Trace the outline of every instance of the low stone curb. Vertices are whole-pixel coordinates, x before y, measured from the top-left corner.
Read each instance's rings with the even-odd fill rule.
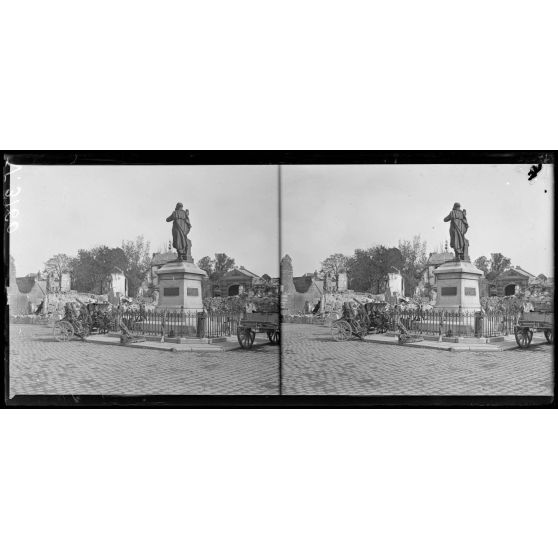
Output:
[[[507,341],[503,341],[497,344],[472,344],[468,345],[463,343],[430,341],[414,342],[399,344],[396,337],[387,336],[387,338],[381,339],[373,339],[365,337],[362,341],[373,343],[388,344],[393,346],[397,346],[417,348],[457,352],[462,352],[466,351],[473,352],[501,352],[509,350],[521,350],[515,342]],[[531,347],[547,344],[545,340],[540,340],[540,342],[533,342]]]
[[[109,336],[99,336],[95,336],[87,337],[84,341],[88,343],[92,343],[104,345],[121,346],[121,347],[172,352],[225,352],[233,350],[243,350],[236,340],[232,341],[229,339],[223,340],[216,344],[202,343],[197,344],[189,343],[184,344],[176,343],[162,343],[154,341],[146,341],[134,343],[129,343],[124,345],[120,343],[119,336],[115,337]],[[253,347],[269,344],[267,340],[261,340],[255,339]]]
[[[171,352],[223,352],[223,348],[219,346],[206,344],[193,345],[193,344],[160,343],[152,341],[146,341],[133,343],[121,344],[119,338],[115,337],[106,337],[97,336],[85,338],[85,342],[103,345],[119,346],[122,347],[149,350],[155,350]]]

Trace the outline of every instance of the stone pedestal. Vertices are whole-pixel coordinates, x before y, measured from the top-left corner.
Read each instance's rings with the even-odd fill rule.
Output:
[[[449,312],[456,312],[460,310],[464,312],[474,312],[480,310],[479,280],[483,276],[483,272],[476,268],[471,262],[465,261],[451,261],[443,264],[434,270],[437,290],[435,308],[441,310],[445,310]]]
[[[208,277],[206,272],[197,267],[192,261],[173,261],[164,265],[157,271],[159,288],[159,298],[156,307],[169,310],[200,311],[203,309],[202,290],[202,278]]]

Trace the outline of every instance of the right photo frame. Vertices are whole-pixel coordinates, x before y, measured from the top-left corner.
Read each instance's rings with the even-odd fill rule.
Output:
[[[547,398],[551,402],[554,392],[553,345],[554,275],[554,165],[535,160],[515,163],[291,164],[281,165],[281,396],[369,396],[465,398]]]

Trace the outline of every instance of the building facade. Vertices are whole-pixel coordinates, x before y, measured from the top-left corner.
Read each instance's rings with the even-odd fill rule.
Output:
[[[258,275],[248,270],[242,266],[239,266],[229,271],[218,280],[213,283],[213,296],[222,296],[222,297],[239,295],[245,293],[253,293],[256,285],[260,279]]]
[[[495,288],[492,289],[496,296],[512,296],[528,289],[530,284],[536,281],[536,277],[530,273],[524,270],[520,266],[516,266],[503,272],[494,280],[493,284]]]

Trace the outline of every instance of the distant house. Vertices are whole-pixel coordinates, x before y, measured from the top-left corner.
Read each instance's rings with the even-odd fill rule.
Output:
[[[394,297],[398,298],[404,296],[405,293],[404,288],[404,283],[402,275],[399,273],[388,273],[387,289],[388,293],[387,293],[390,297]]]
[[[64,293],[70,291],[71,287],[71,276],[69,272],[63,272],[60,277],[57,273],[52,271],[47,273],[46,277],[47,285],[47,291],[50,293],[56,293],[60,292]]]
[[[256,274],[248,270],[242,266],[239,266],[229,271],[218,280],[213,283],[213,296],[233,296],[254,291],[254,287],[256,287],[261,278]]]
[[[107,279],[107,289],[110,301],[118,301],[122,297],[128,297],[128,281],[123,270],[115,266],[113,270]]]
[[[434,270],[443,264],[455,260],[455,254],[447,251],[442,252],[433,252],[429,254],[429,257],[422,272],[422,277],[417,289],[421,294],[426,291],[427,292],[436,291],[436,281],[434,273]]]
[[[177,254],[173,251],[169,251],[165,253],[153,253],[149,275],[149,280],[154,286],[158,286],[158,277],[156,271],[166,264],[177,259]]]
[[[536,279],[534,275],[524,270],[520,266],[516,266],[500,274],[493,282],[496,292],[496,296],[511,296],[519,292],[528,288]],[[491,292],[495,292],[493,288]]]
[[[337,291],[341,293],[347,291],[348,289],[348,276],[346,270],[341,270],[338,275],[337,286]]]
[[[49,292],[62,292],[62,293],[70,291],[71,287],[71,277],[69,272],[63,272],[60,277],[57,273],[52,272],[47,275],[47,287]]]

